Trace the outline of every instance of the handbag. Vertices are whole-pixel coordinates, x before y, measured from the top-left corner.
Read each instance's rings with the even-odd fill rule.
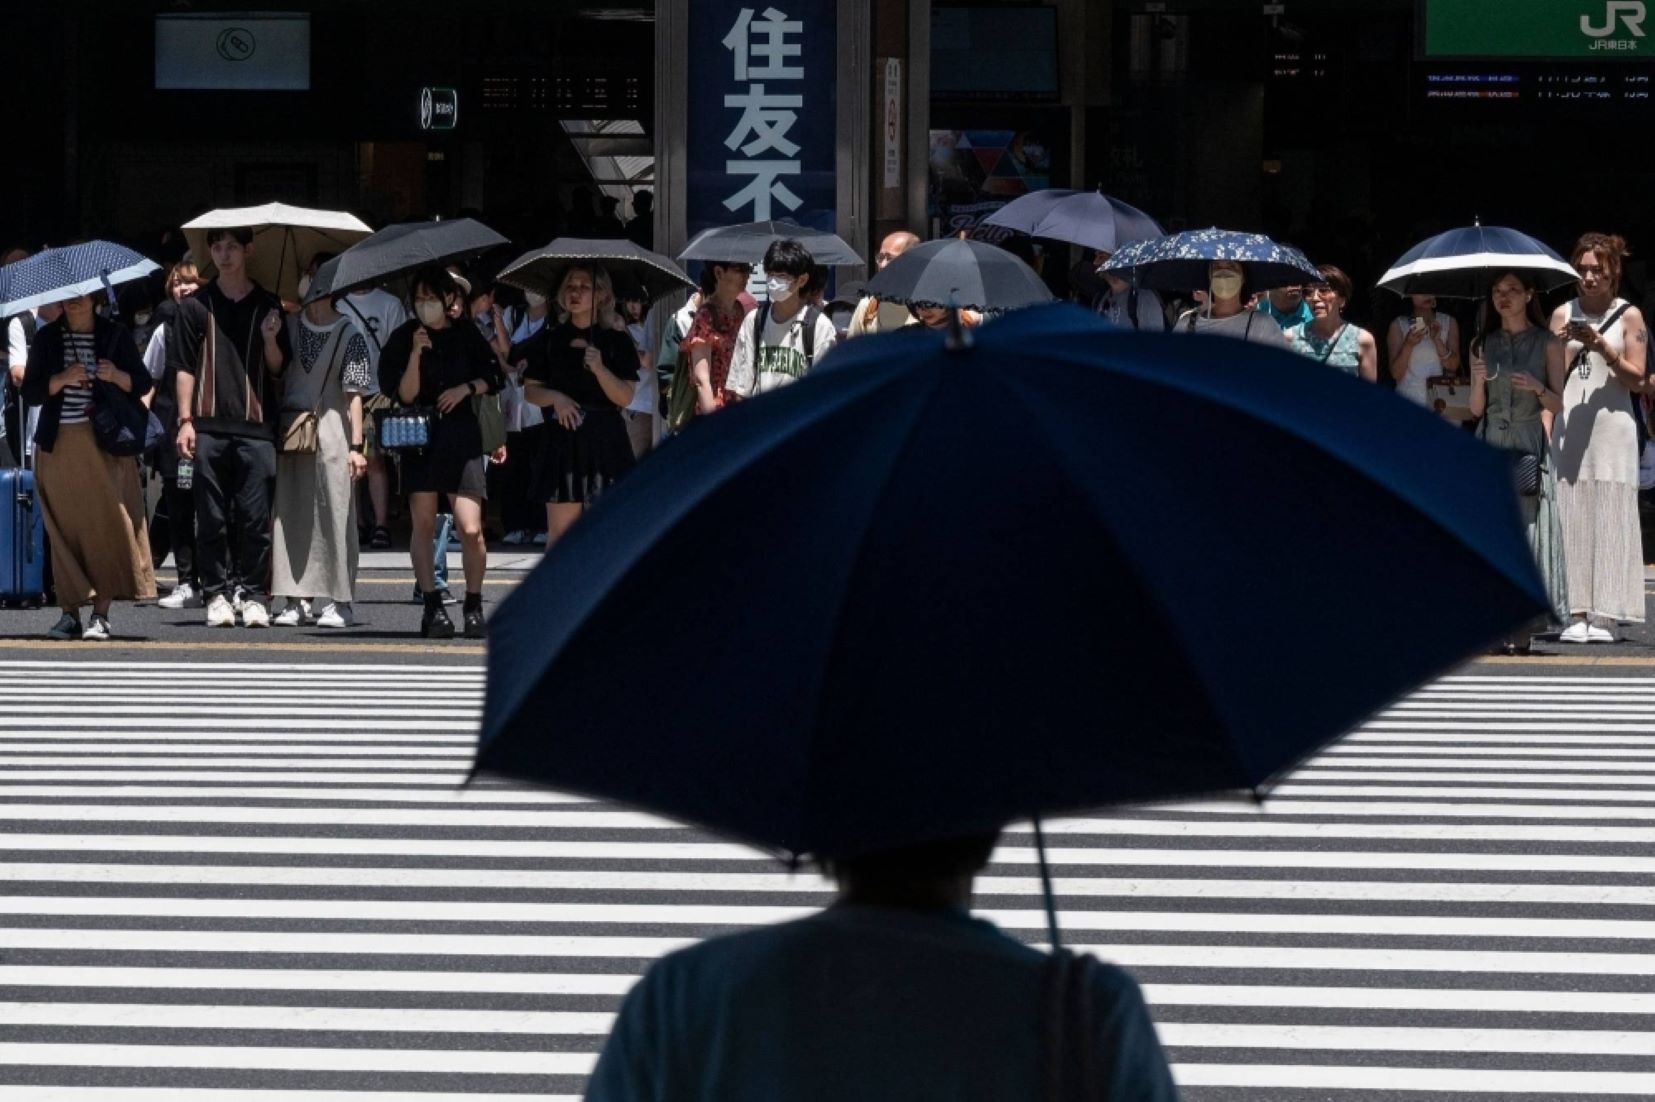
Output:
[[[490,393],[472,396],[471,400],[473,412],[478,422],[482,440],[482,450],[484,454],[492,454],[507,443],[507,434],[504,418],[502,414],[499,395]]]
[[[314,406],[308,410],[283,410],[278,414],[277,449],[280,454],[315,454],[319,449],[319,434],[320,414],[329,383],[345,350],[345,342],[336,336],[332,342],[333,352]],[[299,343],[295,337],[294,346]]]
[[[1514,481],[1518,495],[1525,497],[1536,496],[1540,493],[1542,465],[1538,455],[1526,452],[1512,452],[1511,457]]]
[[[1428,404],[1431,409],[1447,420],[1460,423],[1472,420],[1470,405],[1471,388],[1468,380],[1455,376],[1440,375],[1427,378],[1426,384]]]
[[[1042,1098],[1047,1102],[1101,1102],[1101,1084],[1103,1080],[1095,1055],[1096,1022],[1091,990],[1093,970],[1098,966],[1094,957],[1057,948],[1048,958],[1045,977],[1042,1034],[1045,1042]]]
[[[429,407],[399,406],[374,412],[378,445],[382,450],[402,452],[418,452],[430,446],[432,422],[436,415],[435,410]]]
[[[93,396],[86,408],[87,418],[92,427],[96,443],[106,453],[119,457],[133,457],[141,454],[156,443],[161,433],[160,423],[147,408],[114,385],[100,380],[93,384]]]

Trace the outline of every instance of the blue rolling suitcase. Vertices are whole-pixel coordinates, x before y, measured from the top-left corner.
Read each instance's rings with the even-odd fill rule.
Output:
[[[0,607],[40,608],[43,603],[45,594],[45,554],[44,525],[36,491],[34,471],[19,468],[0,470]]]

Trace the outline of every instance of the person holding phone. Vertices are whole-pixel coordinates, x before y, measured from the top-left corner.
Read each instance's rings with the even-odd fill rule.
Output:
[[[470,399],[499,391],[505,383],[494,352],[476,324],[455,322],[464,305],[462,293],[450,271],[434,265],[414,274],[411,295],[416,317],[393,332],[381,352],[379,376],[381,390],[402,405],[432,408],[429,447],[402,455],[402,486],[408,494],[412,526],[410,556],[424,605],[420,634],[429,638],[451,638],[455,631],[436,582],[434,541],[439,496],[446,493],[452,502],[454,523],[460,534],[466,593],[463,606],[464,637],[481,638],[485,633],[481,589],[486,571],[487,551],[483,534],[483,505],[487,498],[482,432]]]
[[[1396,382],[1396,393],[1429,409],[1428,380],[1434,377],[1459,375],[1461,366],[1459,353],[1460,331],[1457,320],[1451,316],[1438,313],[1436,296],[1431,295],[1412,295],[1408,297],[1406,312],[1395,320],[1390,329],[1387,340],[1391,378]]]
[[[1649,333],[1641,311],[1618,295],[1627,245],[1620,236],[1590,233],[1580,238],[1570,256],[1579,277],[1579,297],[1554,312],[1551,327],[1566,343],[1567,377],[1561,413],[1553,434],[1568,577],[1571,621],[1559,638],[1570,643],[1615,642],[1618,624],[1645,621],[1644,569],[1638,504],[1639,448],[1634,396],[1645,389]]]
[[[100,448],[90,422],[89,407],[97,393],[94,384],[115,389],[140,401],[154,386],[130,332],[118,323],[97,317],[89,295],[65,301],[62,319],[41,330],[30,349],[21,390],[24,400],[41,410],[35,436],[37,485],[41,511],[50,546],[55,592],[62,614],[47,636],[59,640],[107,641],[111,636],[110,609],[115,600],[152,600],[156,591],[136,458],[111,455]],[[91,618],[82,626],[79,609],[91,604]]]
[[[639,361],[632,338],[617,325],[613,287],[608,271],[596,264],[573,264],[564,272],[555,297],[560,313],[560,324],[541,330],[525,349],[524,400],[543,409],[541,468],[535,494],[547,507],[548,545],[555,542],[608,487],[632,469],[636,460],[622,411],[633,401],[640,374]]]

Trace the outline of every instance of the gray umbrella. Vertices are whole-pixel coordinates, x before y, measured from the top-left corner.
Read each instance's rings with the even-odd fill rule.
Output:
[[[586,261],[601,264],[616,282],[642,286],[650,302],[675,290],[694,289],[695,283],[668,258],[625,240],[605,240],[558,238],[547,245],[524,254],[500,271],[495,281],[526,290],[532,290],[550,297],[556,293],[564,272],[573,262]]]
[[[451,220],[394,224],[374,233],[320,267],[305,299],[306,303],[382,284],[431,264],[444,264],[478,255],[510,242],[495,231],[470,218]]]
[[[1049,301],[1054,297],[1036,272],[1016,256],[996,246],[975,240],[948,238],[910,247],[867,283],[867,293],[885,301],[910,305],[953,306],[978,310],[1005,311]]]
[[[796,239],[808,250],[817,264],[829,267],[865,265],[866,261],[847,243],[835,234],[785,221],[765,221],[731,226],[713,227],[698,234],[677,257],[682,261],[727,262],[760,265],[771,242],[782,239]]]

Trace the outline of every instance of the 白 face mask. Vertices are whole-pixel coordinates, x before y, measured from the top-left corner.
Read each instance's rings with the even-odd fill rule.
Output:
[[[312,282],[311,276],[307,273],[300,275],[297,286],[297,292],[301,301],[305,298],[311,286]]]
[[[538,308],[543,305],[547,300],[546,296],[537,292],[531,291],[524,291],[525,300],[529,307],[534,308]]]
[[[442,302],[423,300],[417,304],[416,308],[419,319],[425,326],[434,327],[440,324],[447,315]]]
[[[766,287],[767,295],[772,302],[783,303],[792,298],[796,291],[789,279],[778,277],[771,277],[766,280]]]

